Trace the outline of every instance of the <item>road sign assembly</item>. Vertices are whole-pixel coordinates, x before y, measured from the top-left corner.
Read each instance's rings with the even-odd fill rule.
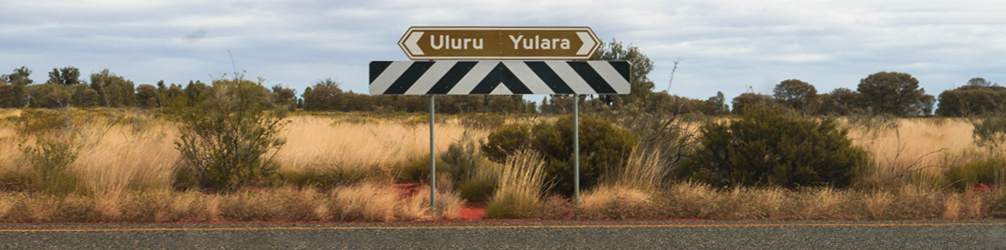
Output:
[[[430,95],[430,187],[436,187],[436,157],[434,147],[435,95],[479,95],[566,94],[580,95],[591,94],[629,94],[631,65],[624,61],[587,61],[602,44],[589,27],[447,27],[410,27],[398,42],[399,46],[411,60],[447,60],[443,61],[372,61],[369,66],[370,74],[369,91],[371,95]],[[574,204],[579,207],[579,121],[578,102],[574,100],[574,174]],[[436,188],[430,188],[430,207],[436,208]],[[536,61],[519,61],[515,60],[540,60]],[[457,60],[481,60],[477,61],[461,61]]]
[[[630,64],[624,61],[376,61],[370,63],[370,94],[375,95],[494,95],[539,94],[629,94],[629,78]]]

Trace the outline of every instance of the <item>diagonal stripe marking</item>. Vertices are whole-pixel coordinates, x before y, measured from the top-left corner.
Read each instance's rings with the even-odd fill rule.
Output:
[[[621,94],[630,94],[630,83],[623,78],[621,73],[615,70],[611,63],[604,61],[588,61],[588,64],[614,89],[616,93]]]
[[[455,63],[453,67],[426,93],[428,94],[447,94],[478,62],[472,61],[460,61]]]
[[[543,61],[529,61],[525,64],[546,84],[553,93],[558,94],[574,94],[573,90],[569,88],[567,84]]]
[[[562,61],[547,61],[546,64],[572,89],[575,94],[596,94],[597,92],[585,82],[581,76],[569,66],[568,62]]]
[[[413,61],[393,61],[370,85],[370,95],[382,95],[411,65]]]
[[[479,61],[454,87],[447,93],[453,95],[468,95],[501,61]]]
[[[427,61],[420,61],[416,62],[413,62],[411,66],[403,73],[395,81],[384,93],[385,94],[397,95],[404,94],[407,89],[414,85],[417,80],[433,65],[435,64],[435,62]]]
[[[583,80],[587,82],[588,85],[598,93],[609,94],[613,94],[617,92],[586,62],[582,61],[571,61],[567,63]]]
[[[436,61],[408,90],[403,94],[410,95],[424,95],[458,62],[456,61]]]
[[[542,80],[542,79],[529,68],[527,64],[521,61],[506,61],[502,63],[534,94],[556,94]]]

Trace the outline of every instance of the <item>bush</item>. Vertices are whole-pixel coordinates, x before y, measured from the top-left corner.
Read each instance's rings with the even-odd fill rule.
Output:
[[[1000,116],[990,116],[980,119],[973,119],[971,122],[974,127],[973,134],[974,141],[978,146],[985,147],[991,150],[997,149],[1006,143],[1006,117]]]
[[[968,190],[974,187],[980,183],[988,185],[996,184],[997,180],[1006,170],[1006,159],[998,158],[993,158],[979,161],[971,162],[961,166],[950,169],[947,174],[950,181],[954,186],[963,190]]]
[[[377,175],[377,173],[371,173],[362,169],[348,168],[311,168],[300,170],[281,170],[280,172],[285,181],[293,185],[298,188],[313,187],[319,190],[329,190],[341,186],[345,186],[356,185],[367,180],[369,175],[373,174]]]
[[[501,127],[489,135],[486,143],[482,145],[483,152],[491,160],[502,163],[506,158],[522,148],[528,147],[545,158],[546,179],[555,181],[554,191],[568,195],[574,194],[573,171],[573,131],[572,116],[563,116],[554,123],[538,123],[528,133],[524,125],[509,125]],[[607,173],[618,173],[627,161],[637,141],[635,136],[626,130],[615,126],[610,122],[590,117],[583,117],[580,122],[580,189],[589,189],[595,185],[601,177]]]
[[[79,149],[77,146],[72,143],[73,139],[63,138],[38,137],[34,146],[22,146],[21,150],[25,155],[29,162],[32,170],[35,177],[33,181],[38,188],[51,194],[58,196],[64,196],[74,191],[77,183],[77,178],[66,171],[68,166],[77,158]]]
[[[30,182],[43,191],[61,197],[74,191],[77,183],[77,178],[66,171],[68,166],[77,159],[80,146],[77,142],[77,136],[73,131],[73,125],[67,115],[54,111],[27,109],[17,119],[17,132],[27,137],[33,135],[35,142],[28,145],[25,140],[19,146],[32,170]]]
[[[481,149],[484,155],[492,161],[500,163],[505,161],[508,156],[514,154],[519,150],[526,147],[530,144],[529,129],[527,125],[521,124],[512,124],[500,127],[487,136],[487,143],[481,145]]]
[[[747,107],[739,120],[730,121],[728,125],[716,122],[707,123],[701,127],[698,139],[702,147],[691,157],[684,160],[682,166],[674,172],[677,177],[696,179],[718,187],[731,186],[770,186],[779,185],[787,187],[830,185],[835,186],[846,186],[852,181],[858,168],[868,163],[867,152],[857,147],[852,146],[852,141],[846,137],[847,130],[839,128],[834,119],[828,118],[819,121],[813,118],[801,118],[788,115],[779,110],[760,107]]]
[[[214,80],[211,94],[206,99],[186,112],[181,113],[179,130],[181,134],[180,139],[176,141],[176,147],[181,153],[186,164],[193,169],[200,186],[204,189],[215,189],[220,191],[229,192],[243,186],[251,185],[265,177],[274,174],[279,165],[263,155],[271,150],[275,153],[285,142],[278,134],[284,124],[282,118],[284,113],[282,109],[269,112],[263,103],[268,101],[268,92],[261,84],[238,78],[230,80]]]
[[[440,157],[443,161],[444,173],[450,176],[457,185],[460,197],[472,201],[478,202],[487,201],[492,195],[496,187],[496,180],[493,167],[487,159],[481,155],[474,141],[467,138],[450,145],[447,151],[441,153]]]
[[[397,183],[429,183],[430,179],[430,161],[429,156],[426,156],[408,163],[402,168],[402,173],[398,175],[395,181]],[[446,165],[441,159],[437,159],[436,166],[438,175],[442,175],[445,173],[449,173],[444,165]]]

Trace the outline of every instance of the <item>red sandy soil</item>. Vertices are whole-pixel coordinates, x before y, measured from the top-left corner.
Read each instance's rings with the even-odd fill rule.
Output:
[[[460,212],[460,219],[464,221],[480,221],[485,215],[485,210],[486,204],[483,202],[476,203],[472,202],[467,202]],[[394,184],[394,186],[401,199],[416,195],[418,195],[418,189],[422,187],[429,187],[416,183],[403,183],[399,184]]]

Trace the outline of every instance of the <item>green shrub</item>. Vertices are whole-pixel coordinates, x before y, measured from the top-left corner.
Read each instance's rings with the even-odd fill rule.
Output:
[[[967,190],[974,187],[980,183],[988,185],[996,184],[998,178],[1000,178],[1006,169],[1006,159],[998,158],[992,158],[979,161],[970,162],[964,165],[950,169],[947,174],[950,181],[956,187],[963,190]]]
[[[372,174],[359,169],[343,168],[313,168],[301,170],[281,170],[280,173],[287,183],[293,184],[296,188],[313,187],[322,190],[330,190],[339,186],[348,186],[355,185],[364,181]]]
[[[481,144],[481,149],[484,155],[492,161],[499,163],[504,162],[508,156],[514,154],[519,150],[528,147],[530,143],[528,126],[523,124],[513,124],[500,127],[487,136],[487,143]]]
[[[999,148],[1006,143],[1006,117],[1002,116],[990,116],[982,119],[975,119],[971,122],[974,127],[973,133],[974,141],[978,146],[985,147],[991,150]]]
[[[483,152],[490,160],[501,163],[509,156],[520,149],[528,147],[545,158],[546,179],[555,181],[554,191],[563,194],[572,195],[574,190],[573,175],[573,129],[572,116],[562,116],[554,123],[539,123],[532,127],[528,133],[524,125],[508,125],[501,127],[489,135],[486,143],[482,145]],[[603,175],[609,172],[617,173],[626,163],[638,139],[627,130],[618,127],[607,121],[590,117],[583,117],[580,121],[580,189],[591,189]]]
[[[867,152],[852,145],[852,141],[847,138],[847,130],[839,128],[833,119],[802,118],[788,115],[777,109],[754,107],[746,107],[740,119],[731,121],[727,124],[716,122],[709,122],[700,128],[698,140],[701,146],[692,157],[685,159],[674,174],[680,178],[689,178],[699,180],[718,187],[743,186],[769,186],[780,185],[786,187],[829,185],[834,186],[846,186],[852,181],[858,168],[869,162]]]
[[[425,157],[412,161],[403,166],[401,174],[396,177],[395,183],[429,183],[430,179],[430,161],[429,156],[425,156]],[[446,165],[442,160],[438,158],[436,164],[437,173],[438,175],[450,174],[445,166]]]
[[[467,200],[478,202],[486,201],[491,197],[495,190],[496,186],[496,177],[491,170],[487,169],[492,167],[490,162],[483,156],[479,152],[478,147],[473,140],[466,138],[450,145],[447,151],[441,153],[440,157],[443,161],[444,174],[448,174],[457,185],[460,197]]]
[[[466,200],[474,202],[484,202],[489,200],[492,196],[497,186],[496,184],[496,180],[485,178],[472,178],[461,181],[458,185],[459,196]]]
[[[186,164],[193,169],[201,188],[227,192],[231,192],[243,186],[252,185],[266,177],[276,173],[279,165],[264,155],[271,150],[275,153],[285,143],[285,139],[279,137],[279,133],[285,123],[281,121],[286,109],[267,110],[269,93],[261,84],[238,78],[230,80],[220,79],[213,82],[211,94],[195,106],[180,114],[180,137],[175,144]]]
[[[198,187],[199,183],[194,169],[190,167],[184,166],[176,166],[172,172],[171,177],[172,182],[171,183],[173,189],[177,191],[186,191],[192,188]]]
[[[70,125],[69,117],[63,115],[61,112],[53,110],[35,109],[24,109],[19,117],[15,118],[16,130],[20,135],[40,135],[61,132],[68,129]]]

